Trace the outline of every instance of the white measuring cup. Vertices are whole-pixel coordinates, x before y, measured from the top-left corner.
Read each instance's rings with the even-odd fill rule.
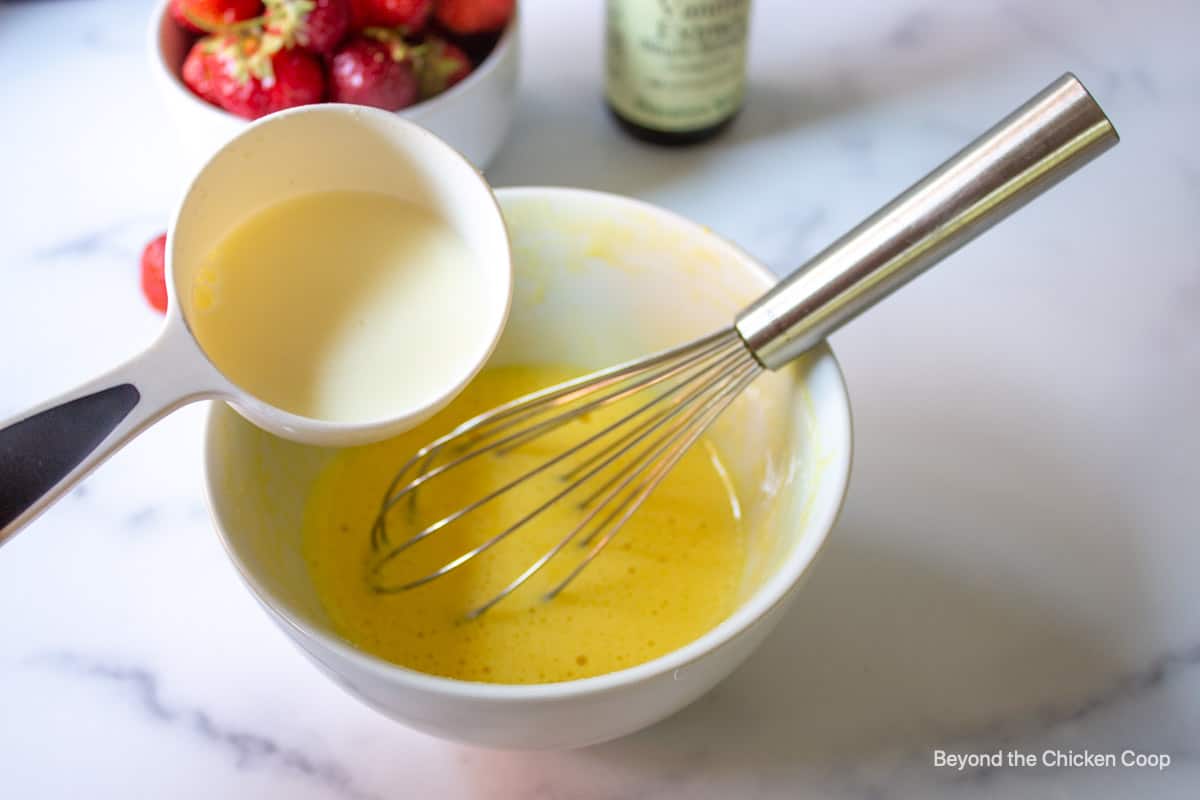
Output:
[[[300,107],[268,116],[246,127],[206,162],[190,183],[168,230],[166,261],[168,309],[159,337],[144,351],[113,370],[0,424],[0,545],[8,539],[134,436],[177,407],[201,399],[223,399],[256,426],[291,440],[316,445],[352,445],[381,440],[419,424],[448,403],[474,377],[495,348],[507,318],[512,294],[512,264],[506,227],[488,183],[463,157],[428,131],[389,112],[350,105],[328,104]],[[383,192],[432,210],[447,220],[470,248],[488,299],[484,321],[474,320],[469,328],[480,333],[462,370],[437,393],[380,419],[338,422],[299,416],[271,405],[229,380],[206,354],[189,327],[190,288],[203,259],[234,227],[255,213],[296,195],[337,190]],[[456,325],[455,309],[446,309],[446,325]],[[350,271],[354,264],[330,264],[329,269]],[[388,369],[402,368],[402,352]],[[413,342],[414,348],[429,348],[429,341]]]

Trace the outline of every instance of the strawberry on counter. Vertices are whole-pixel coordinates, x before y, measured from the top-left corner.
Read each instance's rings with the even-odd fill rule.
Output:
[[[145,247],[140,258],[140,281],[143,294],[150,306],[160,312],[165,312],[167,308],[167,290],[165,280],[165,256],[166,234],[164,233],[152,239]]]

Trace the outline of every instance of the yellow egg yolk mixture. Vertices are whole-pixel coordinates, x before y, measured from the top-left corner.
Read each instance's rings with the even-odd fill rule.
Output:
[[[705,438],[692,447],[598,557],[556,598],[546,602],[543,595],[574,568],[589,549],[569,545],[523,586],[477,619],[464,620],[464,613],[491,598],[526,569],[584,517],[578,502],[559,502],[493,548],[454,571],[418,588],[391,594],[375,592],[366,579],[373,556],[370,531],[384,493],[396,472],[417,450],[461,422],[516,397],[574,376],[574,371],[538,366],[488,368],[444,411],[412,432],[376,445],[339,451],[314,483],[305,512],[303,550],[317,594],[335,632],[359,648],[400,665],[431,674],[465,680],[515,684],[568,681],[623,669],[676,650],[716,626],[735,608],[746,559],[745,542],[732,493],[714,446]],[[431,522],[529,470],[608,422],[598,415],[501,455],[487,455],[449,477],[422,486],[413,501],[402,500],[388,516],[388,541],[398,544]],[[494,535],[565,486],[558,474],[527,482],[394,557],[379,574],[399,584],[425,575]]]

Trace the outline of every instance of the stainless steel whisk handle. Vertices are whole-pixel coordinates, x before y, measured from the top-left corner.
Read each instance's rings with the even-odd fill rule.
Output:
[[[1119,135],[1101,108],[1074,75],[1067,73],[891,202],[803,265],[736,317],[737,330],[763,367],[777,369],[825,339],[829,334],[1117,143]]]

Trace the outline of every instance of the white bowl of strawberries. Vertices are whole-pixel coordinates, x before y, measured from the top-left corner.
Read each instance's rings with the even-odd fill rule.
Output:
[[[248,121],[291,106],[322,102],[352,103],[390,109],[434,132],[481,169],[486,167],[504,140],[511,123],[518,75],[519,41],[514,0],[164,0],[150,24],[149,45],[152,67],[189,160],[205,160]]]

